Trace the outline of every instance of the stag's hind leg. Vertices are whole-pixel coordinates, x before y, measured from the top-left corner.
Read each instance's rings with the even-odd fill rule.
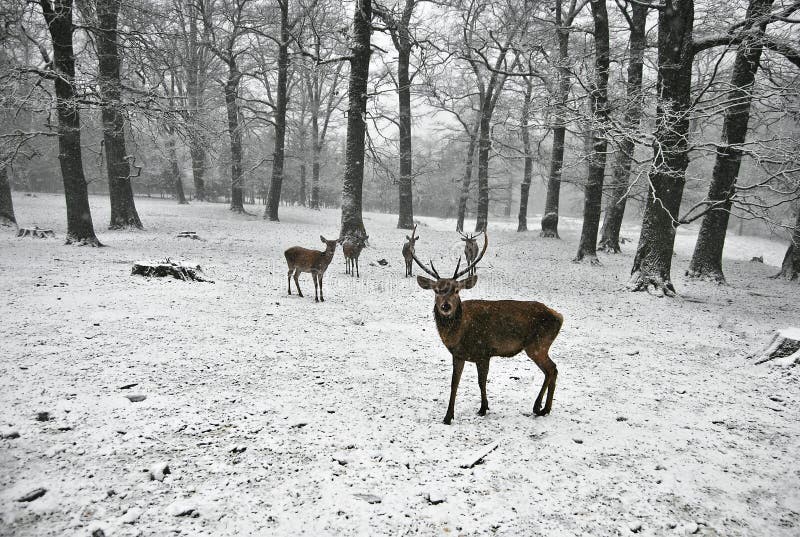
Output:
[[[303,295],[299,285],[299,277],[300,271],[296,269],[295,269],[293,278],[298,292],[299,297],[303,297],[305,295]]]
[[[551,409],[558,371],[556,365],[550,358],[548,352],[548,348],[542,348],[542,345],[534,344],[526,348],[526,352],[542,371],[545,376],[542,386],[536,399],[533,408],[533,413],[538,416],[548,415]],[[541,405],[545,394],[547,390],[547,395],[545,405],[543,409]]]

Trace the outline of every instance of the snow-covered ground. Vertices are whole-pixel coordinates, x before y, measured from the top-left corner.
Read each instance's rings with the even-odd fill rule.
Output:
[[[800,285],[767,279],[777,268],[745,261],[756,254],[776,266],[786,245],[732,236],[733,258],[725,261],[730,287],[686,280],[683,276],[693,244],[690,234],[680,234],[672,272],[680,297],[668,300],[624,291],[634,244],[619,256],[601,255],[602,267],[571,264],[579,230],[577,222],[563,221],[561,241],[539,239],[537,232],[517,234],[509,222],[490,225],[490,248],[479,270],[478,285],[463,297],[538,299],[564,314],[566,324],[550,352],[560,371],[552,414],[542,419],[529,416],[543,374],[524,356],[493,359],[489,379],[490,412],[480,418],[476,368],[466,365],[452,426],[442,425],[450,379],[451,358],[439,340],[432,317],[433,295],[404,277],[400,250],[406,232],[394,229],[396,216],[366,214],[371,246],[362,253],[360,281],[345,276],[342,254],[338,250],[325,280],[326,303],[314,304],[310,276],[300,278],[306,297],[287,296],[283,249],[294,244],[320,248],[319,236],[336,237],[339,213],[282,207],[282,223],[229,213],[224,205],[136,199],[146,231],[108,232],[107,199],[92,197],[95,223],[106,249],[63,246],[65,219],[61,196],[14,196],[18,221],[56,229],[57,241],[0,237],[0,317],[2,324],[0,375],[0,497],[0,535],[89,535],[100,527],[106,535],[374,535],[379,534],[498,535],[797,535],[800,524],[800,394],[797,370],[755,364],[748,356],[762,347],[775,329],[800,325]],[[461,244],[451,222],[422,217],[417,252],[422,259],[433,258],[442,271],[453,269]],[[167,258],[197,262],[216,283],[190,283],[130,276],[132,262]],[[474,468],[461,469],[458,462],[494,441],[499,446]],[[41,486],[46,495],[27,503],[15,500]],[[181,230],[195,230],[203,241],[174,238]],[[130,402],[126,395],[146,395],[142,402]],[[171,472],[163,477],[158,468],[166,462]],[[51,420],[37,421],[39,412],[48,412]],[[622,233],[636,240],[635,228]]]

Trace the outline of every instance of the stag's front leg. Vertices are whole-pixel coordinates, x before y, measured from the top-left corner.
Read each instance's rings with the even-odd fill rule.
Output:
[[[319,283],[319,293],[320,301],[324,303],[323,286],[323,280],[324,272],[320,272],[318,277]]]
[[[488,375],[490,358],[486,358],[485,360],[476,361],[478,375],[478,379],[481,395],[481,405],[477,414],[484,417],[488,409],[488,402],[486,390],[486,386]]]
[[[453,370],[452,375],[450,397],[447,412],[444,419],[444,423],[449,425],[454,417],[454,408],[457,390],[464,367],[464,360],[459,358],[453,357]]]

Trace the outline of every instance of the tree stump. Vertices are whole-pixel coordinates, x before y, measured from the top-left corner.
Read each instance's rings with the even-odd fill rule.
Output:
[[[196,232],[192,231],[182,231],[177,234],[177,238],[187,238],[197,240],[201,239],[200,238]]]
[[[138,263],[134,264],[130,274],[135,275],[139,275],[147,277],[170,277],[184,281],[194,281],[214,283],[213,281],[205,278],[199,274],[202,270],[199,265],[192,266],[174,262],[167,258],[164,262],[152,264],[148,263]]]
[[[777,365],[790,366],[800,363],[800,328],[794,327],[780,330],[773,337],[770,343],[760,354],[756,355],[757,359],[756,364],[761,364],[772,360]]]
[[[42,229],[37,226],[33,228],[19,228],[17,233],[17,237],[47,238],[54,238],[55,236],[53,229]]]

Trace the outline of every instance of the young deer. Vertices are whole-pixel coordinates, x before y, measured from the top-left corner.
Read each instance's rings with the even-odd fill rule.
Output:
[[[342,244],[343,244],[342,248],[346,263],[346,274],[354,275],[359,278],[358,260],[361,252],[370,236],[366,235],[364,237],[358,236],[348,236],[343,239]]]
[[[464,251],[466,260],[468,264],[472,264],[478,255],[478,251],[477,238],[481,233],[474,234],[470,234],[466,235],[461,232],[462,239],[465,243]],[[470,271],[469,275],[474,275],[476,270],[473,265],[473,269]]]
[[[333,257],[338,240],[327,240],[322,236],[320,236],[321,241],[326,245],[326,249],[322,251],[308,249],[297,246],[291,247],[286,250],[284,254],[288,265],[288,294],[291,295],[291,280],[293,275],[299,297],[303,297],[299,284],[298,275],[303,272],[311,272],[315,288],[315,302],[324,301],[323,290],[323,276]]]
[[[488,408],[486,389],[490,358],[494,356],[511,357],[524,350],[546,376],[533,406],[533,413],[538,416],[547,415],[551,409],[558,369],[547,353],[563,323],[562,315],[539,302],[504,300],[495,301],[479,300],[467,300],[462,302],[459,295],[460,290],[473,288],[478,276],[472,275],[463,280],[458,279],[473,270],[484,254],[489,243],[486,235],[482,252],[464,269],[459,272],[460,258],[452,278],[442,278],[431,264],[430,270],[413,255],[413,259],[433,280],[421,276],[417,277],[418,284],[424,289],[431,289],[435,291],[434,315],[438,332],[441,339],[454,358],[449,404],[444,420],[444,424],[450,424],[454,416],[455,399],[465,361],[476,362],[481,398],[481,404],[478,414],[484,416]],[[546,390],[546,402],[543,409],[541,405]]]
[[[406,270],[405,277],[412,276],[413,259],[415,244],[419,237],[415,237],[416,225],[414,225],[411,236],[406,235],[407,242],[403,245],[402,252],[405,262],[405,266]]]

